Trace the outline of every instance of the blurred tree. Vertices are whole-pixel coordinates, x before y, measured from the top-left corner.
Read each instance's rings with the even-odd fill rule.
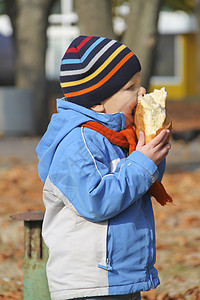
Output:
[[[79,21],[78,23],[80,30],[81,34],[89,35],[104,36],[110,38],[115,38],[114,32],[113,31],[112,16],[111,9],[112,5],[111,0],[86,0],[82,1],[78,0],[74,0],[75,4],[75,9],[79,17]]]
[[[162,0],[130,0],[130,13],[127,22],[127,29],[124,35],[123,41],[128,47],[132,49],[139,58],[141,62],[142,66],[141,81],[143,86],[148,90],[149,82],[150,78],[152,74],[154,61],[155,51],[154,52],[157,42],[158,35],[157,32],[157,26],[158,18],[162,3]]]
[[[46,32],[48,24],[48,17],[53,5],[57,0],[7,0],[4,2],[7,14],[10,16],[14,31],[16,58],[16,64],[15,83],[16,87],[25,88],[29,88],[33,90],[34,98],[34,112],[36,129],[36,133],[39,134],[43,133],[48,121],[48,116],[46,88],[45,63],[45,59],[47,43]]]

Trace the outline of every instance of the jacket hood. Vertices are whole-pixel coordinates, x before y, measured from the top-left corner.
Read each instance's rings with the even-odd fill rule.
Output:
[[[125,118],[123,113],[107,114],[98,113],[86,108],[76,104],[65,101],[65,98],[57,99],[57,112],[52,117],[46,132],[39,143],[36,149],[39,161],[38,169],[39,171],[39,176],[44,183],[48,175],[51,164],[57,147],[64,137],[70,133],[73,129],[90,120],[96,121],[101,123],[105,126],[116,131],[124,130],[125,124]]]

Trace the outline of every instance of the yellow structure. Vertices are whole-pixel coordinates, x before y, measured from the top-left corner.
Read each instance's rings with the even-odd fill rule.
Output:
[[[150,84],[150,91],[152,91],[156,88],[159,89],[164,86],[166,89],[168,94],[168,98],[174,100],[180,100],[189,98],[197,95],[197,57],[196,32],[197,28],[192,17],[182,12],[179,12],[179,14],[175,13],[166,13],[169,14],[174,14],[175,22],[174,24],[172,19],[165,23],[168,26],[164,29],[161,25],[160,33],[162,38],[166,40],[166,36],[170,42],[171,40],[171,49],[169,43],[169,49],[162,49],[162,47],[166,47],[167,43],[166,42],[162,44],[158,45],[158,57],[160,50],[160,54],[162,57],[159,63],[159,56],[158,58],[157,74],[154,74],[151,79]],[[169,70],[169,64],[171,64],[171,69],[173,63],[173,69],[174,70]],[[159,73],[159,64],[161,65],[162,62],[162,66],[160,67],[161,71]],[[163,64],[163,60],[165,61],[166,65]],[[182,18],[179,18],[181,13]],[[178,25],[177,21],[181,24]]]

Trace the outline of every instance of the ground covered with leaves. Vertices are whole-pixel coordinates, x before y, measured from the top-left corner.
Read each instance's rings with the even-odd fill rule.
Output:
[[[177,299],[196,300],[200,299],[200,250],[199,252],[200,241],[200,165],[197,164],[192,170],[172,168],[166,172],[163,182],[167,190],[174,200],[174,205],[169,205],[162,207],[153,201],[156,222],[157,242],[157,267],[161,281],[161,285],[156,289],[142,294],[143,299],[155,299],[160,300]],[[0,299],[7,300],[14,300],[23,299],[23,267],[24,245],[24,237],[23,222],[11,220],[10,215],[29,211],[44,210],[42,200],[42,184],[37,175],[37,161],[32,161],[26,162],[20,157],[0,157],[0,267]],[[183,129],[188,124],[189,129],[192,123],[188,121],[181,124],[181,117],[184,113],[179,110],[175,118],[175,127]],[[194,125],[194,112],[191,116],[191,122],[193,119],[193,127],[200,127],[198,106],[194,109],[198,114]],[[181,141],[176,143],[175,147],[181,149],[186,146]]]

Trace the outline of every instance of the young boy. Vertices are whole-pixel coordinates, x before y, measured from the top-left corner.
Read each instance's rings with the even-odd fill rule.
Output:
[[[138,94],[145,94],[145,89],[140,86],[140,73],[141,67],[138,59],[129,48],[116,41],[100,37],[79,36],[71,43],[62,60],[61,69],[61,85],[65,98],[57,100],[57,107],[58,113],[53,115],[47,131],[41,140],[37,148],[39,160],[39,175],[44,184],[44,202],[46,209],[43,225],[43,238],[49,250],[49,257],[47,265],[47,276],[52,299],[63,299],[84,298],[100,299],[105,297],[109,299],[140,299],[140,291],[145,291],[155,287],[160,283],[154,265],[156,260],[154,219],[150,195],[148,191],[151,186],[157,179],[161,180],[164,171],[165,159],[171,146],[166,141],[169,135],[169,130],[163,130],[159,135],[146,145],[142,131],[135,150],[128,154],[125,146],[121,146],[121,132],[128,125],[133,124],[133,111],[137,103]],[[100,131],[86,127],[88,123],[103,125]],[[111,139],[119,135],[116,142]]]

